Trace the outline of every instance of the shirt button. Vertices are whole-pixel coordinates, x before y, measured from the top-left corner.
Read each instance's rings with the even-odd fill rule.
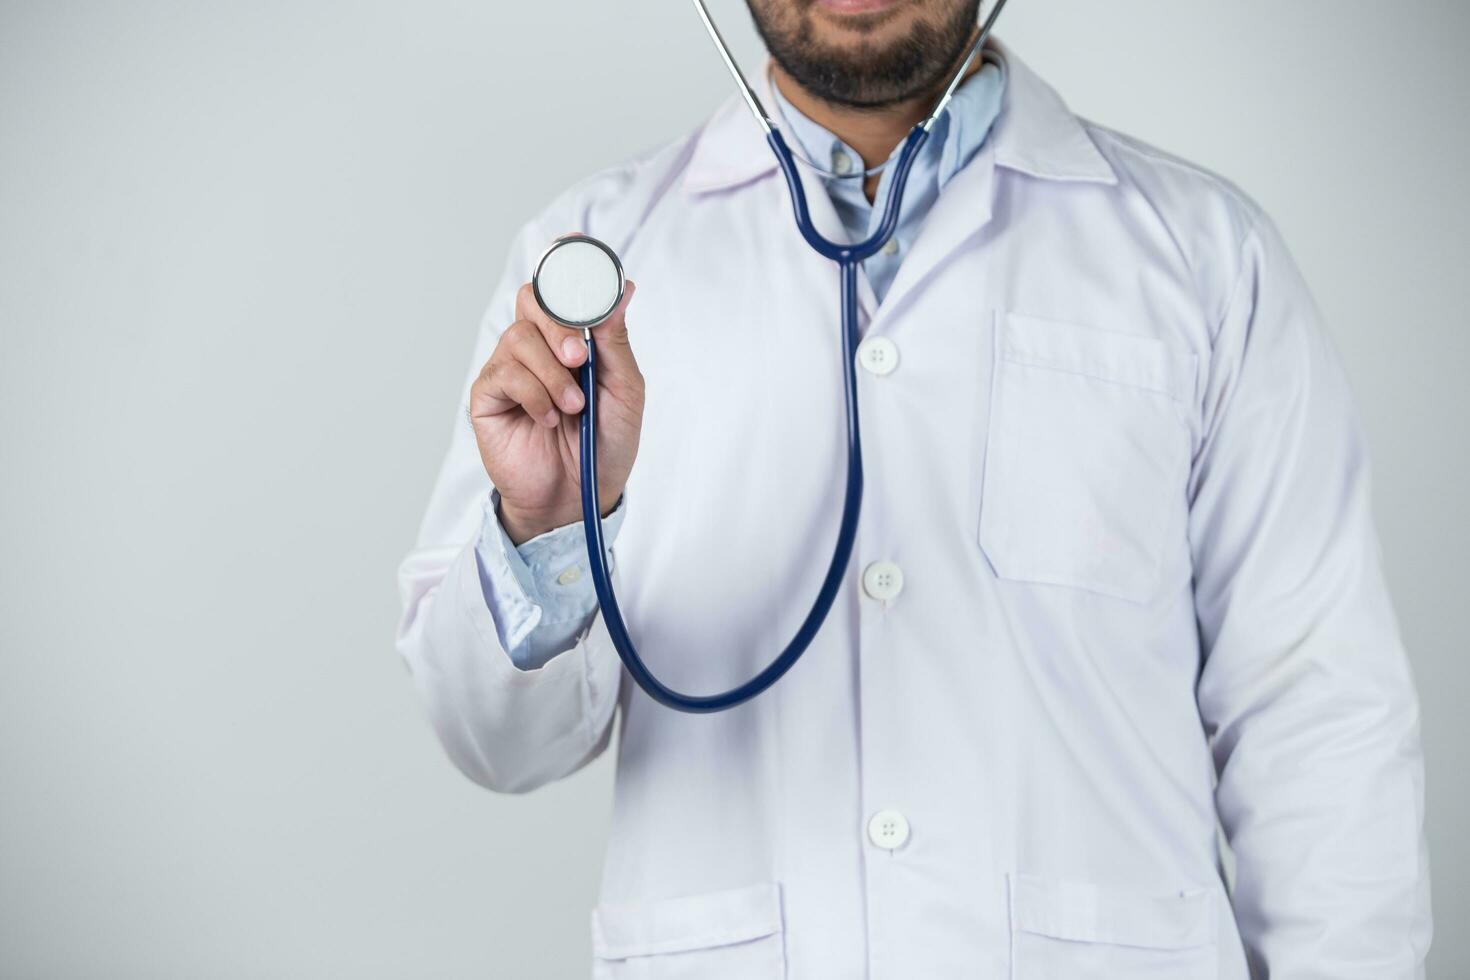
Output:
[[[883,254],[891,256],[897,253],[900,247],[896,237],[890,237],[881,250]]]
[[[868,824],[867,830],[870,841],[875,845],[886,850],[895,850],[903,846],[910,836],[910,826],[904,815],[895,810],[882,810],[873,815]]]
[[[898,364],[898,349],[895,343],[886,337],[871,337],[864,340],[858,347],[858,360],[862,367],[873,375],[884,376],[894,371]]]
[[[903,588],[903,573],[896,564],[886,561],[877,561],[868,565],[863,573],[862,582],[864,590],[869,597],[880,601],[892,599],[898,596]]]
[[[834,150],[832,157],[832,163],[834,172],[840,175],[846,175],[851,171],[853,164],[851,157],[844,150]]]
[[[581,569],[577,566],[572,566],[561,573],[556,580],[560,585],[567,586],[573,585],[580,580],[582,574]]]

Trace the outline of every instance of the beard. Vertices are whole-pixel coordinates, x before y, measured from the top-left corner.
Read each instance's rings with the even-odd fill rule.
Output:
[[[866,38],[856,44],[834,45],[821,40],[812,8],[816,0],[749,0],[749,6],[757,29],[775,62],[808,93],[832,105],[858,109],[880,109],[933,92],[940,86],[971,41],[977,22],[981,0],[951,0],[941,15],[933,19],[918,18],[904,34],[882,41]],[[847,19],[852,31],[876,36],[889,11],[866,16],[856,14]]]

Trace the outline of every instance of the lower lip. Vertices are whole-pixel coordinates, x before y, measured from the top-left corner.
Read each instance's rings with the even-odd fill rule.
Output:
[[[901,0],[819,0],[819,5],[832,12],[842,14],[848,14],[869,13],[889,8],[896,5]]]

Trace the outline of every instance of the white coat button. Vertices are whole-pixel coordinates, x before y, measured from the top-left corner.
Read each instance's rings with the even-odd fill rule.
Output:
[[[896,237],[890,237],[881,250],[883,254],[891,256],[895,254],[899,251],[899,243]]]
[[[577,566],[572,566],[561,573],[556,580],[560,585],[567,586],[574,584],[580,580],[582,574],[581,569]]]
[[[889,850],[895,850],[903,846],[909,838],[910,828],[907,819],[896,810],[882,810],[873,815],[868,824],[868,837],[874,845]]]
[[[862,582],[864,590],[871,598],[878,600],[888,600],[897,597],[903,589],[903,573],[896,564],[886,561],[877,561],[868,565],[863,574]]]
[[[882,376],[890,374],[898,366],[898,348],[894,342],[885,337],[869,337],[858,346],[858,360],[862,367],[873,375]]]
[[[852,170],[852,159],[847,153],[841,150],[835,150],[832,156],[833,171],[840,175],[846,175]]]

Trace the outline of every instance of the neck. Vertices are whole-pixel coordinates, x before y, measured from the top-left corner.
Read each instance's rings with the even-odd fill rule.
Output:
[[[822,99],[804,88],[778,64],[772,63],[772,78],[782,95],[794,107],[857,151],[862,158],[864,169],[869,169],[885,162],[913,128],[927,117],[953,76],[948,71],[935,88],[901,102],[879,108],[859,108],[837,105]],[[864,181],[864,190],[869,200],[874,199],[880,175],[873,175]],[[967,78],[982,67],[983,59],[977,56],[965,72]]]

